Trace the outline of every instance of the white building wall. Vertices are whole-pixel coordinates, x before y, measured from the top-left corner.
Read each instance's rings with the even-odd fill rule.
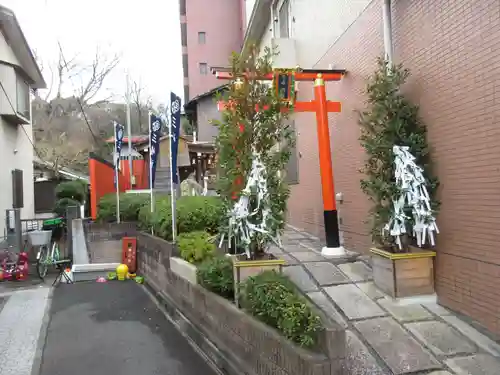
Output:
[[[245,10],[246,14],[245,27],[249,27],[248,26],[251,16],[253,8],[256,2],[256,0],[245,0]]]
[[[301,68],[310,69],[314,67],[329,48],[348,28],[371,2],[376,0],[289,0],[289,28],[290,38],[295,39],[296,50],[298,63]],[[274,33],[268,30],[275,28],[274,37],[279,37],[279,27],[273,20],[274,17],[270,17],[270,21],[264,32],[261,42],[261,48],[270,45]],[[328,66],[318,67],[319,68],[328,68]],[[252,1],[246,1],[248,5]],[[331,64],[336,65],[333,60]]]
[[[21,169],[23,172],[23,195],[24,207],[21,211],[21,218],[25,219],[34,218],[34,192],[33,169],[33,156],[34,150],[31,142],[33,141],[32,128],[31,124],[25,125],[18,125],[7,122],[4,118],[0,117],[0,160],[1,164],[0,171],[0,238],[4,235],[6,229],[5,220],[5,211],[12,208],[12,177],[11,173],[13,169]],[[22,69],[18,60],[0,32],[0,81],[7,93],[8,99],[2,89],[0,89],[0,101],[4,113],[15,112],[9,107],[16,104],[16,77],[14,69],[12,65],[16,65]]]

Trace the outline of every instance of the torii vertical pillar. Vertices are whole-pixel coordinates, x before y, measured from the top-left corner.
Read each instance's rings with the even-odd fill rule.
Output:
[[[324,214],[324,221],[326,242],[326,246],[322,250],[322,254],[332,256],[344,255],[345,251],[340,243],[340,236],[338,214],[336,203],[331,152],[329,127],[328,124],[328,114],[325,81],[319,73],[314,85],[316,108],[317,129],[319,158]]]
[[[342,70],[304,70],[295,73],[295,81],[309,81],[314,80],[314,89],[315,97],[313,101],[307,102],[294,102],[294,111],[299,112],[316,112],[319,158],[324,214],[324,223],[325,229],[326,245],[322,250],[322,254],[328,256],[344,256],[346,253],[340,242],[338,213],[336,205],[336,198],[335,194],[330,142],[330,136],[328,124],[328,112],[341,112],[341,104],[338,102],[334,102],[326,100],[326,93],[325,80],[332,81],[337,81],[341,79],[346,72]],[[215,71],[217,79],[235,79],[229,71]],[[270,74],[260,79],[264,80],[270,80],[274,79],[274,75]],[[219,111],[226,107],[226,103],[218,103]]]

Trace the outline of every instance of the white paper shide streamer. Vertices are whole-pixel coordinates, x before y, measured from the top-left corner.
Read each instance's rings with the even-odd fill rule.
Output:
[[[435,243],[435,234],[440,234],[431,209],[430,198],[426,187],[426,183],[423,173],[423,169],[415,164],[415,158],[409,151],[409,147],[405,146],[393,146],[394,161],[395,167],[395,179],[401,193],[398,199],[393,200],[393,211],[389,223],[384,227],[383,232],[389,231],[391,236],[395,237],[396,243],[401,250],[402,248],[401,235],[407,234],[408,225],[407,221],[410,219],[405,213],[405,209],[411,208],[411,212],[414,224],[412,229],[412,234],[416,238],[418,247],[421,247],[427,243],[434,247]]]
[[[269,195],[267,184],[267,171],[260,155],[253,146],[252,155],[252,166],[245,187],[242,191],[239,199],[235,204],[229,214],[229,230],[227,234],[227,240],[230,247],[233,239],[236,239],[237,245],[245,249],[246,257],[251,258],[250,245],[257,235],[264,235],[268,241],[281,245],[279,235],[271,232],[268,227],[268,223],[273,220],[270,208]],[[249,220],[259,214],[261,218],[258,223],[253,223]],[[253,211],[250,206],[250,198],[254,198],[256,201]],[[221,247],[226,236],[222,235],[220,242]],[[260,125],[257,122],[256,126]]]

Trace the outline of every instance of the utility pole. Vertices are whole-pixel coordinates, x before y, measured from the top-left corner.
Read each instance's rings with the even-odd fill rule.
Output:
[[[133,172],[132,144],[131,123],[130,99],[130,79],[129,74],[127,71],[126,81],[127,79],[126,86],[126,118],[128,139],[128,143],[129,155],[128,153],[129,167],[130,178],[131,190],[135,184],[135,180]]]

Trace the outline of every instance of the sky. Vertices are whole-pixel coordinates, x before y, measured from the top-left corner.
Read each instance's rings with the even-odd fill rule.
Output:
[[[76,57],[83,65],[91,63],[98,47],[104,57],[112,58],[117,53],[120,57],[120,63],[105,83],[106,88],[101,94],[103,98],[112,94],[115,101],[123,101],[125,96],[127,71],[132,81],[140,82],[146,95],[151,97],[155,105],[168,102],[171,90],[183,97],[183,79],[178,0],[144,0],[138,1],[106,0],[0,0],[0,3],[14,11],[30,46],[43,62],[45,80],[50,83],[50,71],[47,67],[56,63],[58,56],[58,41],[62,46],[66,60]],[[76,79],[65,84],[63,94],[72,95],[74,90],[82,84]]]

